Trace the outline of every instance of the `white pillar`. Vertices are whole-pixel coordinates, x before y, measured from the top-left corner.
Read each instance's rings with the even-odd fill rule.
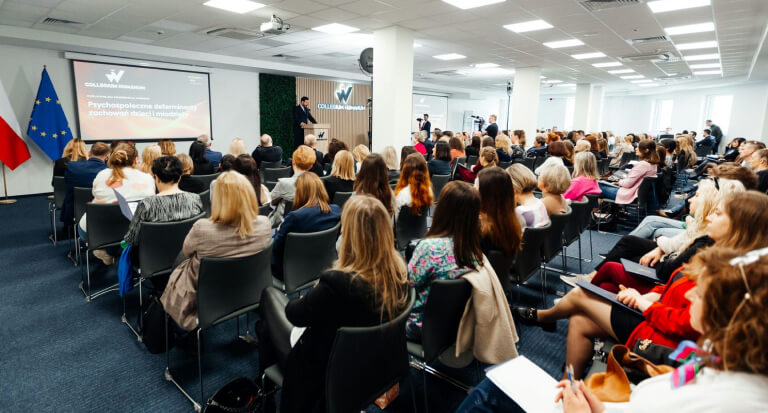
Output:
[[[374,51],[372,145],[372,151],[377,152],[386,146],[393,146],[399,150],[403,146],[411,145],[410,131],[413,123],[412,112],[413,65],[414,56],[413,51],[414,34],[410,31],[397,26],[374,31]]]
[[[526,142],[527,147],[532,146],[535,138],[539,113],[541,72],[540,67],[529,67],[525,68],[515,68],[513,92],[511,98],[509,120],[509,128],[513,130],[517,129],[521,129],[525,131],[527,137]]]
[[[577,84],[574,107],[573,128],[575,130],[585,130],[588,134],[589,124],[589,110],[591,101],[592,89],[592,84]]]
[[[604,97],[604,86],[600,85],[594,85],[591,92],[588,116],[588,122],[589,132],[596,132],[602,130],[602,117]]]

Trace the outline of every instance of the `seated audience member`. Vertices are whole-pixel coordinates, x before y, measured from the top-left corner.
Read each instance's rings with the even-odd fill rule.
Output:
[[[576,154],[587,151],[590,151],[591,146],[587,140],[583,139],[582,139],[578,141],[577,142],[574,148],[574,151]]]
[[[481,145],[481,138],[478,136],[472,136],[471,141],[471,142],[465,149],[465,155],[468,156],[479,156],[479,152]]]
[[[546,207],[542,201],[534,196],[533,192],[536,188],[537,184],[537,178],[530,170],[522,164],[517,163],[508,167],[506,171],[510,175],[514,190],[514,194],[518,205],[515,209],[515,212],[523,230],[528,227],[535,228],[545,226],[550,223],[549,215]]]
[[[369,195],[379,200],[392,217],[394,213],[394,195],[388,180],[387,168],[382,158],[379,154],[374,153],[369,155],[364,159],[356,177],[353,188],[355,195]]]
[[[250,182],[244,176],[232,171],[221,173],[216,180],[216,188],[211,195],[211,218],[197,220],[185,238],[182,251],[186,258],[172,272],[160,300],[165,310],[178,326],[187,331],[193,331],[197,326],[197,290],[200,261],[205,257],[228,258],[237,258],[250,256],[259,253],[269,245],[271,227],[268,218],[259,215],[256,195]]]
[[[466,158],[467,155],[464,146],[463,142],[458,138],[452,137],[454,138],[449,138],[448,143],[450,149],[450,153],[451,161],[457,158]],[[488,138],[491,139],[493,138]]]
[[[222,159],[219,165],[219,171],[221,172],[225,172],[231,170],[233,166],[234,162],[236,158],[230,154],[226,154],[222,156]]]
[[[208,135],[203,134],[198,137],[197,140],[205,145],[205,155],[206,159],[212,163],[214,170],[218,170],[218,168],[222,158],[222,153],[211,149],[212,143]],[[151,169],[151,163],[150,166]]]
[[[768,149],[761,149],[754,152],[750,159],[750,167],[756,172],[759,181],[758,183],[757,190],[764,193],[768,192]]]
[[[566,192],[570,186],[571,180],[569,172],[564,166],[558,165],[549,165],[541,170],[538,180],[538,186],[542,192],[542,197],[541,199],[545,206],[549,215],[560,214],[566,213],[568,209],[568,204],[562,194]]]
[[[481,149],[477,164],[468,169],[460,168],[457,169],[463,181],[470,183],[474,183],[477,178],[477,174],[484,168],[489,167],[498,166],[498,156],[495,148],[489,146]]]
[[[574,145],[571,141],[566,139],[562,141],[565,146],[565,155],[562,157],[564,165],[566,165],[566,159],[572,165],[574,164],[575,150]]]
[[[659,163],[660,167],[668,168],[672,168],[676,166],[675,163],[676,159],[674,154],[677,150],[677,142],[673,139],[662,139],[657,146],[657,148],[662,148],[665,152],[665,159]]]
[[[681,340],[696,340],[699,334],[690,325],[690,301],[685,297],[689,290],[695,287],[695,282],[688,279],[678,268],[666,284],[655,287],[645,294],[641,294],[635,289],[629,288],[618,293],[619,301],[642,312],[642,317],[617,305],[613,306],[608,302],[579,288],[573,289],[552,308],[544,310],[529,308],[515,308],[513,312],[521,322],[552,328],[555,320],[569,318],[566,365],[572,364],[577,378],[583,378],[586,365],[593,353],[593,338],[610,337],[632,348],[639,339],[650,339],[655,344],[675,348]],[[768,231],[755,229],[768,227],[768,210],[764,209],[768,201],[768,196],[754,191],[732,194],[724,199],[709,218],[708,235],[704,237],[713,245],[712,250],[731,248],[747,251],[768,246]],[[705,250],[699,247],[693,259]]]
[[[697,156],[693,147],[692,139],[687,135],[681,135],[675,138],[677,149],[675,152],[676,158],[677,171],[679,172],[695,167],[697,160]]]
[[[628,204],[634,201],[637,196],[638,191],[643,179],[647,177],[656,177],[659,158],[656,148],[655,142],[651,140],[643,140],[638,145],[636,152],[639,160],[628,173],[626,178],[620,180],[617,185],[599,182],[602,192],[602,197],[615,200],[616,204]]]
[[[573,164],[565,158],[566,154],[566,147],[564,143],[560,141],[555,141],[547,146],[547,150],[550,156],[546,158],[546,159],[540,166],[536,168],[534,172],[536,175],[540,174],[542,170],[546,167],[553,166],[561,166],[565,167],[567,162],[568,162],[567,166],[573,166]]]
[[[502,134],[498,134],[495,140],[495,145],[498,158],[500,162],[511,162],[513,158],[512,155],[511,143],[508,137]]]
[[[520,222],[515,215],[508,213],[516,207],[514,187],[508,174],[502,169],[498,167],[486,168],[478,174],[478,188],[481,199],[480,215],[481,235],[481,244],[483,252],[487,254],[491,249],[503,252],[505,256],[514,257],[522,246],[522,231]]]
[[[433,204],[434,197],[427,164],[422,155],[411,154],[407,158],[394,191],[395,195],[395,207],[394,214],[395,220],[397,220],[401,209],[405,207],[410,209],[412,215],[419,216],[426,212],[425,210]],[[442,144],[448,146],[443,142],[438,142],[438,145]]]
[[[200,215],[204,212],[202,202],[199,195],[179,190],[178,183],[182,175],[182,168],[180,160],[174,156],[163,156],[154,161],[152,171],[158,191],[156,195],[147,197],[138,203],[127,232],[124,238],[125,242],[134,248],[133,254],[137,257],[136,250],[139,246],[139,236],[142,223],[147,222],[169,222],[180,221]]]
[[[597,136],[593,134],[590,134],[583,139],[590,144],[590,152],[592,152],[595,156],[598,161],[599,161],[604,158],[603,157],[603,153],[602,153],[598,150],[597,141]]]
[[[168,139],[162,139],[158,141],[158,145],[160,146],[162,156],[174,156],[176,153],[176,149],[175,145],[172,140]]]
[[[522,148],[525,148],[526,142],[526,138],[525,131],[523,130],[514,130],[512,135],[511,137],[511,141],[512,145],[517,145]]]
[[[323,158],[323,164],[333,163],[334,157],[338,152],[342,150],[349,151],[347,145],[342,141],[335,138],[332,138],[328,146],[328,153],[325,154]]]
[[[183,191],[199,194],[209,189],[200,180],[191,177],[194,167],[193,161],[189,155],[181,153],[175,156],[180,160],[182,167],[182,175],[179,184],[179,188]]]
[[[236,157],[242,154],[247,154],[247,152],[244,141],[240,138],[235,137],[230,144],[228,153]]]
[[[609,157],[608,150],[607,151],[608,145],[608,141],[604,138],[598,138],[597,141],[597,146],[598,150],[601,154],[601,158],[604,159]],[[605,134],[605,132],[602,133]]]
[[[588,194],[599,194],[602,192],[598,184],[597,162],[593,154],[589,152],[581,152],[575,156],[573,176],[570,186],[563,196],[566,200],[578,201]]]
[[[697,139],[694,137],[695,147],[697,148],[705,146],[712,148],[715,144],[715,138],[711,134],[711,129],[704,129],[701,138]]]
[[[255,161],[249,154],[241,154],[236,157],[232,169],[237,172],[246,177],[251,184],[255,192],[258,205],[261,206],[266,204],[271,201],[269,189],[261,183],[261,175]]]
[[[264,369],[276,363],[283,366],[284,381],[281,390],[280,411],[284,413],[304,413],[325,408],[326,369],[334,341],[339,327],[354,327],[373,326],[394,319],[406,308],[409,298],[406,267],[400,255],[395,249],[391,218],[379,201],[367,196],[358,196],[350,199],[345,205],[341,219],[344,235],[339,250],[339,257],[332,268],[320,274],[317,284],[304,295],[287,303],[282,292],[273,288],[266,289],[262,295],[261,320],[257,325],[259,340],[259,375],[263,374]],[[307,327],[294,347],[290,345],[293,327]],[[271,389],[266,389],[265,393],[272,393]]]
[[[330,203],[322,182],[314,173],[303,173],[296,180],[296,187],[293,208],[285,217],[274,236],[274,244],[272,252],[272,273],[275,278],[283,281],[283,257],[286,238],[288,233],[310,233],[325,230],[333,227],[338,224],[341,216],[341,208],[337,205]]]
[[[371,153],[369,149],[366,145],[359,144],[352,150],[352,154],[355,160],[356,171],[359,171],[362,163],[365,159]]]
[[[312,149],[315,153],[316,157],[316,161],[310,172],[314,172],[318,177],[324,176],[323,160],[324,154],[316,149],[317,142],[317,138],[314,134],[310,134],[305,136],[304,140],[304,144]]]
[[[302,174],[309,171],[314,164],[316,159],[314,151],[305,145],[300,145],[293,153],[293,161],[292,165],[293,171],[293,176],[286,178],[279,178],[277,183],[270,194],[271,203],[274,208],[269,217],[273,227],[277,227],[283,220],[283,218],[289,211],[285,210],[287,202],[292,202],[294,199],[296,179]]]
[[[422,131],[414,134],[414,143],[413,147],[419,153],[425,156],[427,155],[427,151],[426,146],[424,143],[427,137],[427,131]]]
[[[437,142],[434,148],[434,156],[428,163],[429,173],[430,177],[434,175],[451,175],[451,151],[449,143],[441,142]]]
[[[382,158],[387,166],[388,171],[388,175],[390,183],[396,183],[399,178],[400,174],[401,166],[398,162],[396,149],[392,146],[387,146],[382,149],[381,154]]]
[[[283,152],[281,146],[273,146],[273,142],[271,136],[267,134],[263,134],[260,138],[260,143],[251,154],[259,167],[261,167],[261,162],[277,162],[281,161]]]
[[[735,162],[739,157],[742,145],[747,142],[745,138],[735,138],[726,146],[724,154],[718,157],[717,161],[706,158],[695,170],[696,176],[700,176],[707,172],[719,162]]]
[[[418,153],[414,148],[413,146],[405,146],[401,148],[400,161],[400,169],[401,171],[403,167],[407,156],[413,153]]]
[[[674,385],[676,378],[685,373],[683,369],[645,379],[633,387],[629,402],[621,405],[624,412],[690,412],[761,411],[768,410],[768,396],[764,390],[768,385],[768,360],[763,356],[768,350],[767,334],[754,334],[768,329],[768,320],[764,315],[768,308],[768,257],[756,251],[746,260],[743,254],[747,251],[729,248],[717,249],[710,248],[697,256],[685,270],[685,276],[695,281],[696,285],[685,294],[690,303],[688,313],[691,327],[700,337],[698,343],[703,349],[696,350],[700,359],[690,375]],[[519,406],[505,395],[490,379],[486,378],[469,394],[456,411],[458,413],[483,412],[508,412],[519,411]],[[555,402],[562,400],[564,413],[597,413],[608,411],[603,403],[580,381],[575,381],[572,388],[569,381],[562,381],[557,387],[562,389]]]
[[[151,169],[153,164],[156,159],[163,155],[159,145],[155,144],[147,146],[142,152],[141,161],[141,165],[140,170],[145,173],[151,174]]]
[[[478,191],[465,182],[452,181],[445,185],[441,192],[434,214],[432,225],[425,237],[416,247],[408,265],[409,282],[416,292],[416,300],[406,326],[406,335],[410,341],[421,341],[422,317],[428,298],[432,281],[459,278],[467,272],[478,269],[482,265],[483,255],[481,244],[481,229],[479,220],[480,208],[480,197]]]
[[[205,175],[214,174],[213,164],[205,158],[205,147],[202,143],[198,142],[193,142],[190,146],[189,151],[189,155],[192,159],[193,163],[193,175]]]
[[[743,167],[749,167],[749,161],[756,150],[765,149],[765,144],[761,142],[752,140],[744,143],[739,149],[739,155],[734,162]]]
[[[68,162],[64,176],[65,177],[66,189],[65,199],[60,216],[61,221],[65,227],[69,227],[73,225],[74,215],[74,199],[73,195],[75,187],[92,188],[94,180],[98,173],[107,168],[106,160],[108,159],[110,152],[110,146],[101,142],[97,142],[92,145],[88,155],[88,160],[84,161],[72,161]]]
[[[547,133],[546,137],[547,139],[546,143],[548,147],[552,142],[560,141],[560,138],[558,134],[554,133]]]
[[[534,144],[526,153],[526,157],[543,157],[547,155],[546,137],[542,135],[538,135],[535,139]]]
[[[627,135],[622,139],[618,139],[618,142],[615,144],[613,153],[612,154],[613,157],[610,162],[608,166],[617,168],[621,165],[621,161],[624,153],[631,153],[636,150],[632,144],[633,138],[631,135]]]
[[[53,169],[53,177],[62,177],[65,175],[67,164],[71,161],[85,161],[87,158],[87,149],[83,141],[77,137],[68,142],[65,146],[61,157],[54,162]]]
[[[353,188],[355,180],[354,165],[354,159],[349,151],[343,150],[335,154],[333,165],[330,175],[326,178],[322,180],[329,199],[332,203],[336,192],[353,192]]]

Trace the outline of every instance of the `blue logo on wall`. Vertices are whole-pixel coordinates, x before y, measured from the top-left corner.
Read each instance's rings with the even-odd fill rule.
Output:
[[[349,86],[346,90],[342,89],[336,92],[336,95],[339,102],[343,103],[347,103],[351,95],[353,88],[352,86]]]

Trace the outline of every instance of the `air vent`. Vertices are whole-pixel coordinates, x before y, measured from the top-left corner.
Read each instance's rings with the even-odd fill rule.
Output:
[[[63,19],[59,19],[50,17],[46,17],[41,23],[43,24],[52,25],[84,25],[84,23],[69,20]]]
[[[590,11],[598,11],[611,8],[625,7],[632,6],[644,3],[644,0],[588,0],[586,1],[582,1],[581,4],[584,8]]]
[[[458,71],[454,70],[447,70],[443,71],[440,71],[430,72],[430,74],[436,75],[453,77],[458,76],[463,76]]]
[[[247,41],[259,39],[264,37],[264,34],[246,29],[232,28],[223,27],[221,28],[210,29],[204,32],[206,35],[227,38],[236,40]]]
[[[640,44],[658,42],[665,42],[670,40],[665,36],[653,36],[655,37],[650,37],[634,39],[627,39],[626,42],[631,45],[635,45]]]
[[[671,75],[667,76],[663,76],[654,78],[654,80],[660,81],[681,80],[688,80],[692,78],[692,76],[688,75]]]
[[[650,61],[655,63],[664,62],[676,62],[680,60],[680,58],[674,54],[670,52],[664,52],[660,50],[653,53],[624,56],[618,57],[617,59],[625,63],[635,62],[642,61]]]

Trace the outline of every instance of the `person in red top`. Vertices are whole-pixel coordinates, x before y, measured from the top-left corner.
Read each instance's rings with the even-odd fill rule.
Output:
[[[616,298],[624,304],[642,312],[642,316],[619,305],[614,305],[579,288],[573,289],[553,307],[545,310],[517,307],[512,312],[522,323],[551,328],[557,319],[569,318],[566,355],[566,364],[572,364],[577,377],[582,378],[587,364],[592,355],[594,338],[611,337],[631,348],[638,339],[651,339],[657,344],[675,347],[679,341],[686,339],[694,340],[699,336],[690,325],[689,301],[684,296],[695,284],[678,269],[665,286],[656,287],[645,295],[631,288],[620,291]],[[746,250],[768,247],[768,211],[765,207],[768,203],[768,195],[754,191],[734,193],[724,198],[716,209],[708,218],[707,236],[715,241],[711,248],[727,247]]]
[[[426,156],[427,154],[427,150],[425,145],[424,142],[426,139],[426,131],[422,131],[425,133],[415,133],[413,137],[415,143],[413,146],[416,150],[419,153]]]

